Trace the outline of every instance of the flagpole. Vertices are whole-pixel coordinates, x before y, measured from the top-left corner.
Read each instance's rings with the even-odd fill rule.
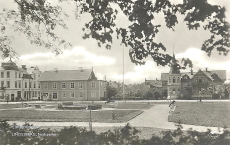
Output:
[[[124,91],[124,43],[123,46],[123,102],[124,100],[124,94],[125,96]]]

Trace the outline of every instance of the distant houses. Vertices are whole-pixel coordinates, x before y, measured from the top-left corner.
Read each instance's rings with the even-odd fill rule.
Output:
[[[77,70],[60,70],[56,69],[52,71],[45,71],[42,75],[39,80],[41,85],[42,99],[45,100],[69,100],[73,101],[90,100],[100,100],[101,97],[106,97],[106,81],[102,80],[97,80],[97,79],[92,69],[84,69],[80,68]]]
[[[177,63],[174,56],[169,72],[170,73],[161,73],[161,79],[156,79],[152,80],[146,79],[142,84],[130,84],[123,87],[123,83],[116,82],[114,81],[98,80],[94,73],[93,69],[85,69],[81,68],[74,70],[58,70],[56,67],[54,70],[46,71],[42,73],[37,66],[31,67],[33,71],[29,74],[26,65],[18,66],[11,59],[7,62],[2,62],[0,70],[0,79],[1,83],[0,92],[0,100],[16,101],[21,100],[46,100],[69,101],[89,101],[100,100],[107,97],[106,86],[109,86],[117,89],[117,95],[113,97],[125,99],[143,99],[143,95],[147,92],[152,94],[154,99],[162,99],[168,96],[172,99],[182,98],[183,99],[189,99],[196,98],[200,96],[204,98],[211,98],[210,87],[214,93],[226,80],[226,70],[208,70],[207,68],[204,70],[199,69],[196,73],[192,70],[189,72],[182,72]]]

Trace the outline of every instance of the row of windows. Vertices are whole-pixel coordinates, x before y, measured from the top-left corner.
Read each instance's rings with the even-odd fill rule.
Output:
[[[180,83],[180,77],[177,77],[177,80],[176,77],[173,77],[171,81],[171,77],[170,76],[168,81],[170,84],[172,80],[172,83],[177,83],[175,82]]]
[[[15,78],[21,78],[21,73],[17,72],[15,72]],[[6,78],[10,78],[10,72],[8,70],[6,73]],[[4,78],[4,72],[1,72],[1,78]],[[33,74],[33,79],[37,80],[36,79],[36,74]],[[40,77],[40,74],[37,76]]]
[[[196,80],[196,82],[205,82],[205,78],[203,77],[199,77],[201,78],[197,77]]]
[[[83,96],[83,92],[75,93],[77,92],[70,92],[70,96],[68,97],[73,98],[78,97],[82,98]],[[52,92],[54,93],[50,94],[50,99],[52,96],[53,99],[57,99],[58,97],[58,93],[56,92]],[[67,98],[66,92],[62,92],[61,97],[63,98]],[[91,92],[91,97],[96,97],[96,92],[94,91]],[[49,95],[49,93],[44,93],[44,95],[47,99]]]
[[[16,77],[21,78],[21,74],[17,72],[15,72],[15,78],[18,78]],[[6,73],[6,78],[10,78],[10,72],[8,70]],[[1,78],[4,78],[4,72],[1,72]]]
[[[53,82],[52,84],[52,88],[55,89],[57,89],[57,82]],[[66,89],[66,82],[62,82],[61,84],[61,88],[64,89]],[[78,88],[81,89],[83,89],[83,82],[79,82],[78,84]],[[75,83],[73,82],[70,83],[70,88],[73,89],[75,88]],[[96,83],[95,82],[91,82],[91,88],[96,88]],[[48,83],[44,83],[44,88],[47,89],[48,89]]]
[[[15,88],[21,88],[21,82],[19,81],[20,82],[15,81]],[[10,88],[10,81],[6,81],[6,87],[9,88]],[[28,83],[26,81],[24,84],[24,88],[27,88],[28,87]],[[1,81],[1,87],[5,87],[4,82],[5,81]],[[33,83],[33,88],[36,88],[36,83]],[[40,82],[38,85],[38,88],[40,88]],[[29,87],[31,88],[31,82]]]

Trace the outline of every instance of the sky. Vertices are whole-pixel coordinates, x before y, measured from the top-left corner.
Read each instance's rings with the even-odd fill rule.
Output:
[[[79,19],[75,19],[73,14],[76,7],[72,4],[62,3],[63,10],[71,16],[65,21],[68,27],[68,30],[58,29],[55,32],[71,43],[73,46],[65,49],[61,48],[63,53],[57,56],[50,50],[45,48],[32,45],[25,36],[8,31],[14,36],[14,40],[12,46],[20,55],[19,59],[14,60],[18,66],[25,64],[30,72],[33,66],[38,66],[41,71],[48,71],[57,68],[60,70],[74,70],[80,67],[87,69],[93,69],[97,78],[101,80],[106,77],[107,81],[114,81],[123,82],[123,48],[124,50],[124,74],[125,84],[138,83],[143,83],[145,79],[149,80],[156,79],[160,79],[162,73],[168,73],[170,68],[167,66],[157,66],[155,62],[150,58],[145,59],[146,65],[136,65],[132,63],[129,57],[129,49],[120,45],[120,41],[114,39],[111,50],[107,50],[104,46],[98,47],[96,40],[92,39],[82,39],[83,33],[82,29],[85,23],[91,19],[88,15],[84,15]],[[193,62],[194,67],[193,70],[196,71],[200,69],[204,70],[206,67],[210,70],[227,70],[227,78],[230,79],[230,54],[227,56],[220,56],[215,50],[209,58],[206,53],[200,50],[203,42],[210,37],[210,33],[201,29],[196,30],[198,31],[188,30],[183,20],[183,16],[178,16],[179,20],[179,24],[175,26],[175,31],[170,30],[162,25],[159,32],[156,37],[156,42],[162,42],[167,49],[168,53],[172,54],[174,49],[175,57],[180,60],[184,57],[190,58]],[[230,9],[230,0],[208,0],[212,4],[218,4],[227,8],[227,19],[230,23],[230,17],[229,13]],[[12,9],[16,9],[17,5],[13,4],[11,0],[0,0],[0,12],[3,8]],[[126,27],[129,22],[125,16],[119,11],[116,23],[119,26]],[[163,22],[164,20],[162,16],[158,15],[155,20],[159,24]],[[175,3],[179,3],[183,0],[171,0]],[[10,60],[8,59],[1,60],[1,62]]]

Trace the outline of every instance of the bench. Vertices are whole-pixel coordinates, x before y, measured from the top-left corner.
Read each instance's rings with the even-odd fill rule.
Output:
[[[27,103],[23,103],[22,101],[22,106],[25,107],[30,107],[31,105]]]
[[[106,103],[107,107],[117,107],[118,103],[118,102],[113,101],[113,102]]]
[[[62,105],[73,105],[73,102],[62,102]]]
[[[41,108],[41,105],[35,105],[35,108]]]

